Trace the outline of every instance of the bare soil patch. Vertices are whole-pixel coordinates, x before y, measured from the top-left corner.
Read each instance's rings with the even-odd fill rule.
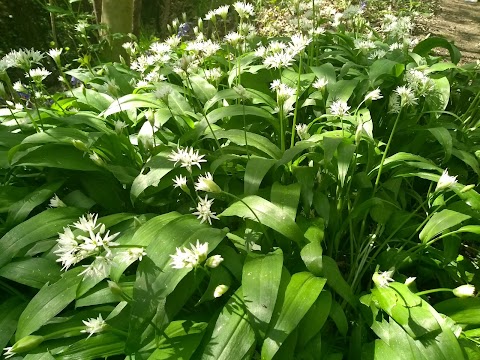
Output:
[[[475,3],[467,2],[463,0],[439,0],[437,9],[433,16],[420,20],[420,30],[426,34],[431,34],[431,36],[442,36],[452,41],[460,50],[462,54],[462,62],[467,62],[480,60],[480,2]]]

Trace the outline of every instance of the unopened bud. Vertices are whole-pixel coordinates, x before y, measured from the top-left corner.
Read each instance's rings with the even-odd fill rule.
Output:
[[[211,268],[215,268],[219,266],[223,261],[224,260],[222,256],[220,255],[215,255],[210,257],[209,257],[206,262],[206,266]]]
[[[221,284],[216,287],[213,294],[215,298],[217,298],[221,297],[224,293],[228,291],[229,287],[226,285]]]
[[[72,144],[78,149],[82,151],[87,152],[88,150],[88,148],[82,141],[74,139],[73,141],[72,139]]]

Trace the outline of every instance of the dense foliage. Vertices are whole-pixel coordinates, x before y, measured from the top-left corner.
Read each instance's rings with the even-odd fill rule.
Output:
[[[378,27],[371,26],[362,15],[362,5],[348,7],[343,13],[309,3],[298,3],[297,33],[289,37],[259,38],[253,25],[254,7],[240,2],[209,12],[199,25],[173,23],[171,38],[149,44],[125,43],[127,58],[121,63],[98,64],[89,44],[88,25],[77,25],[78,35],[86,42],[77,67],[65,63],[63,50],[53,49],[47,54],[27,49],[9,52],[0,62],[1,95],[5,102],[0,112],[0,288],[0,346],[5,348],[5,356],[20,359],[93,359],[117,356],[128,359],[478,359],[480,352],[480,301],[474,289],[480,287],[477,240],[480,233],[480,194],[475,190],[479,180],[480,68],[478,64],[458,65],[460,54],[454,46],[442,38],[414,39],[411,18],[389,14]],[[47,62],[60,79],[53,91],[44,82],[55,75],[43,67]],[[12,82],[8,74],[14,67],[26,75],[21,81]],[[449,59],[430,54],[437,46],[449,50]],[[235,33],[226,29],[232,19],[239,24]]]

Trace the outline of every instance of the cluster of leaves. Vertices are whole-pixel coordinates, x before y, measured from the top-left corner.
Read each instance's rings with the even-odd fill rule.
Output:
[[[474,189],[479,177],[480,78],[478,64],[458,66],[459,51],[444,39],[431,38],[418,42],[410,36],[410,19],[389,16],[378,30],[367,27],[359,11],[333,19],[312,17],[311,37],[300,33],[290,38],[265,39],[257,37],[251,21],[255,11],[250,4],[238,3],[207,14],[208,27],[194,29],[195,39],[183,39],[180,33],[139,53],[137,43],[124,44],[132,64],[92,64],[87,57],[78,69],[64,69],[59,50],[48,53],[59,69],[65,91],[51,94],[42,84],[49,71],[33,70],[45,55],[25,50],[8,54],[0,62],[4,106],[0,111],[0,214],[1,218],[0,259],[0,346],[6,346],[6,356],[29,359],[92,359],[118,355],[138,359],[340,359],[346,357],[372,359],[457,359],[478,357],[480,299],[453,296],[472,296],[479,286],[477,238],[480,231],[480,194]],[[233,15],[239,19],[238,30],[218,39],[217,30]],[[5,69],[16,66],[27,72],[24,83],[11,84]],[[451,61],[430,55],[430,49],[441,46],[449,49]]]

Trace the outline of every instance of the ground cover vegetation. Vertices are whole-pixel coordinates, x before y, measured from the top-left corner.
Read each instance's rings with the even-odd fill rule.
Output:
[[[393,359],[479,359],[480,329],[479,269],[480,197],[477,188],[480,171],[480,64],[458,65],[461,53],[443,38],[415,39],[411,17],[389,11],[374,25],[365,15],[366,3],[336,6],[318,1],[295,3],[289,36],[259,36],[255,23],[256,7],[241,1],[209,11],[195,24],[176,20],[168,26],[172,34],[163,40],[125,42],[121,62],[100,62],[99,48],[90,44],[99,29],[82,20],[76,24],[72,39],[82,45],[79,59],[69,62],[66,49],[54,48],[47,52],[26,49],[12,50],[0,60],[0,195],[0,344],[6,358],[19,359]],[[432,48],[446,48],[450,57],[432,55]],[[45,82],[58,78],[54,87]]]

